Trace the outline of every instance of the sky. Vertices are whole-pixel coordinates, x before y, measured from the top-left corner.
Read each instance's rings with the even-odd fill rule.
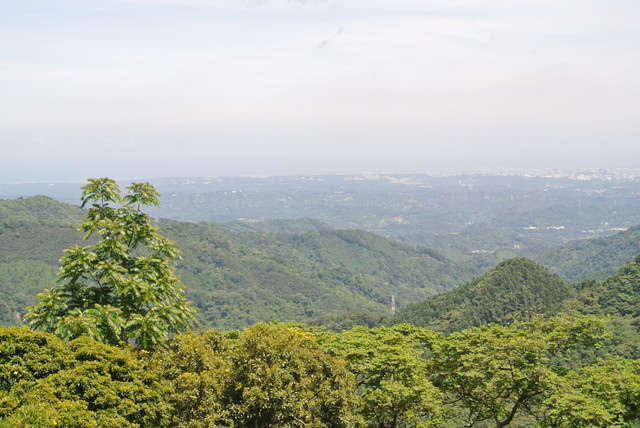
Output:
[[[192,176],[312,174],[359,172],[423,172],[446,169],[481,168],[603,168],[640,167],[640,3],[636,0],[63,0],[0,0],[0,182],[84,180],[89,177],[138,178]]]

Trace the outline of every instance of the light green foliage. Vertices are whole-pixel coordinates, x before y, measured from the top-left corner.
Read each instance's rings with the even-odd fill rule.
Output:
[[[206,331],[199,335],[192,333],[178,336],[166,350],[159,350],[153,355],[150,365],[170,391],[169,401],[172,405],[171,426],[182,427],[355,427],[360,420],[357,414],[359,402],[353,377],[344,366],[344,362],[324,353],[318,345],[314,334],[296,325],[259,323],[240,333],[234,332],[225,334],[214,331]]]
[[[541,425],[559,427],[631,427],[636,426],[640,418],[640,361],[619,358],[608,360],[603,360],[592,366],[569,373],[566,378],[552,386],[550,395],[545,399],[542,407],[544,418]]]
[[[225,408],[224,394],[230,378],[232,367],[230,357],[232,350],[232,342],[225,334],[210,330],[199,334],[192,332],[176,336],[167,349],[158,350],[154,353],[149,364],[150,368],[156,372],[169,391],[168,400],[172,407],[170,419],[172,427],[180,427],[201,428],[219,426],[231,426],[232,422],[229,418],[229,413]]]
[[[315,334],[295,326],[259,323],[244,331],[232,354],[232,373],[225,396],[230,401],[229,411],[237,427],[323,427],[354,427],[359,422],[356,413],[358,402],[354,380],[341,361],[324,353],[318,344]]]
[[[584,347],[594,346],[606,335],[604,321],[590,316],[575,317],[561,316],[546,320],[537,319],[527,322],[519,322],[509,326],[489,325],[454,333],[440,340],[433,341],[431,347],[432,357],[430,361],[433,381],[447,395],[450,402],[460,403],[465,409],[467,418],[459,424],[470,426],[480,421],[491,420],[498,428],[510,424],[518,412],[530,410],[535,403],[549,396],[570,368],[562,361],[571,351]]]
[[[367,426],[381,427],[415,426],[418,422],[425,426],[438,425],[443,415],[439,391],[428,380],[428,362],[424,357],[426,343],[437,337],[433,332],[404,324],[389,328],[378,328],[370,329],[359,327],[337,334],[324,334],[322,346],[333,354],[346,360],[348,368],[355,375],[363,402],[363,412]]]
[[[339,332],[351,329],[357,326],[366,326],[370,328],[379,326],[382,322],[388,316],[388,312],[368,312],[355,310],[353,311],[348,311],[333,315],[320,315],[306,321],[306,324],[310,326],[320,327],[330,331]]]
[[[25,317],[32,328],[54,333],[60,337],[70,339],[85,335],[110,344],[130,341],[137,347],[147,349],[164,344],[171,334],[188,329],[194,320],[194,308],[183,297],[184,287],[174,272],[174,264],[180,253],[173,242],[161,235],[149,216],[140,210],[147,205],[159,205],[157,192],[149,183],[133,183],[127,187],[129,193],[123,198],[116,183],[108,178],[92,179],[83,187],[82,206],[90,204],[81,227],[85,240],[97,235],[98,241],[93,245],[75,245],[66,250],[60,261],[59,286],[45,291],[38,296],[39,301]]]
[[[578,348],[592,346],[605,335],[602,321],[592,317],[562,317],[545,320],[537,319],[505,327],[490,325],[445,336],[408,325],[371,329],[360,327],[341,333],[323,333],[318,336],[300,326],[287,324],[258,324],[240,333],[210,331],[178,335],[167,348],[159,348],[151,353],[106,345],[83,336],[68,343],[52,335],[21,328],[0,328],[0,427],[133,427],[140,426],[194,428],[217,427],[411,427],[508,426],[573,427],[634,427],[640,420],[640,361],[623,359],[600,360],[594,365],[576,368],[567,355]]]
[[[50,334],[31,331],[23,328],[0,328],[0,426],[13,427],[23,426],[108,427],[165,426],[168,408],[162,396],[162,390],[130,350],[106,345],[85,337],[65,342]]]

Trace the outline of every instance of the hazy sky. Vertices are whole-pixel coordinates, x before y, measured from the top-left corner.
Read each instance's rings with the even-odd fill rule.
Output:
[[[0,181],[71,180],[107,175],[117,178],[181,176],[251,175],[377,171],[393,172],[472,167],[640,167],[640,0],[539,0],[75,0],[0,0]]]

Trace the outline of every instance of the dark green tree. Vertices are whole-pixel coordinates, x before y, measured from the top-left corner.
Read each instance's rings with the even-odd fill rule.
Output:
[[[159,233],[150,216],[141,211],[142,206],[159,206],[158,194],[150,183],[133,183],[127,187],[129,193],[123,197],[116,182],[108,178],[90,179],[82,189],[82,207],[90,206],[79,229],[84,231],[84,239],[92,239],[95,243],[83,246],[75,245],[66,250],[60,261],[59,285],[38,295],[39,301],[25,317],[31,328],[53,333],[62,338],[71,339],[84,335],[109,344],[128,342],[136,347],[146,349],[161,345],[173,334],[188,329],[195,320],[195,308],[183,297],[184,287],[175,273],[175,263],[181,254],[174,243]]]

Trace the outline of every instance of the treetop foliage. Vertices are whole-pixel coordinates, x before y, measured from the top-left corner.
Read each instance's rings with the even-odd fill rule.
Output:
[[[112,427],[164,426],[169,409],[163,396],[163,391],[153,374],[144,369],[143,362],[127,349],[102,344],[87,337],[64,341],[51,334],[31,331],[24,328],[0,328],[0,426],[13,427],[33,426],[38,427],[58,426],[79,428]]]

